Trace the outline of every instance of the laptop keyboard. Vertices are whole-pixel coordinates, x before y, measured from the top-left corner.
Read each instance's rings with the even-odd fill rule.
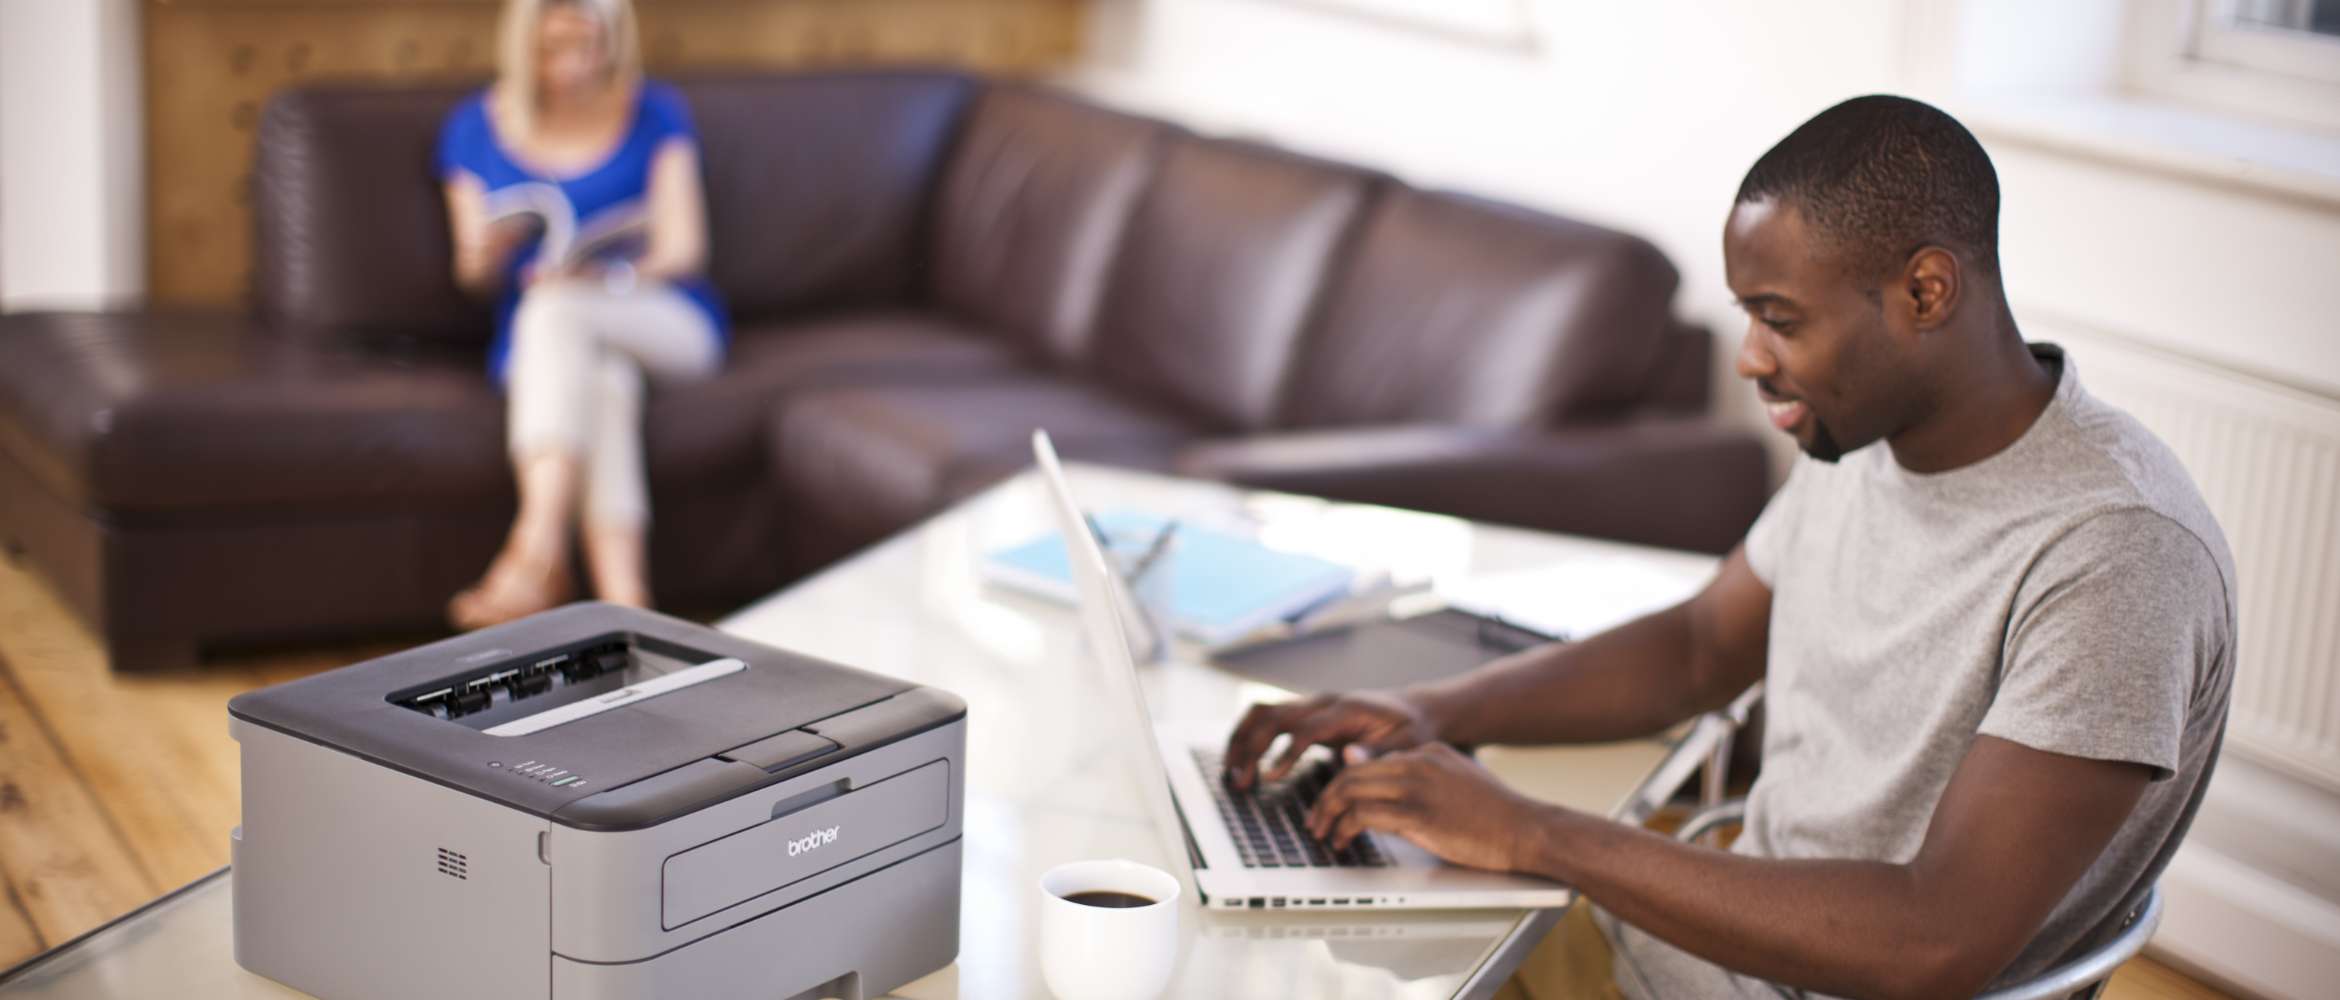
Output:
[[[1359,836],[1346,848],[1336,850],[1316,840],[1308,832],[1306,819],[1309,809],[1337,770],[1328,759],[1304,764],[1281,782],[1263,782],[1250,791],[1239,790],[1224,778],[1224,756],[1216,750],[1194,748],[1194,758],[1206,776],[1222,776],[1209,782],[1220,814],[1246,868],[1336,868],[1383,867],[1391,864],[1369,836]]]

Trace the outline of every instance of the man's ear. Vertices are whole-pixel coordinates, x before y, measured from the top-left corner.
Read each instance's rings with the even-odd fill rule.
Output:
[[[1912,255],[1903,275],[1904,291],[1910,303],[1912,325],[1921,333],[1942,327],[1956,310],[1962,291],[1962,275],[1957,257],[1945,248],[1927,245]]]

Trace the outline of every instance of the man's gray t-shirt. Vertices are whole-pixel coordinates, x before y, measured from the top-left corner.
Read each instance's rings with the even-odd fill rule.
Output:
[[[1908,861],[1915,856],[1944,788],[1978,733],[2063,755],[2147,764],[2155,778],[2126,824],[1998,982],[2025,980],[2116,933],[2175,851],[2206,786],[2223,734],[2235,654],[2234,570],[2224,537],[2175,455],[2131,417],[2087,395],[2059,348],[2034,344],[2034,354],[2061,373],[2053,401],[2020,439],[1990,458],[1945,473],[1917,474],[1901,468],[1883,443],[1865,448],[1832,465],[1803,458],[1744,542],[1750,568],[1772,590],[1762,767],[1735,852],[1766,858]],[[1796,996],[1796,991],[1733,974],[1601,914],[1617,951],[1616,978],[1626,994],[1639,997]]]

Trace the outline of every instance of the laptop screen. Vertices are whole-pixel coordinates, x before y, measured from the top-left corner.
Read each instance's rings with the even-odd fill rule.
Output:
[[[1104,710],[1124,715],[1123,724],[1114,728],[1131,734],[1123,747],[1125,759],[1131,762],[1151,819],[1171,868],[1192,894],[1194,887],[1184,828],[1171,795],[1168,773],[1159,753],[1120,607],[1130,598],[1119,576],[1112,571],[1081,507],[1074,499],[1048,433],[1034,431],[1033,450],[1049,495],[1054,517],[1066,543],[1084,633],[1098,669],[1092,675],[1108,693]]]

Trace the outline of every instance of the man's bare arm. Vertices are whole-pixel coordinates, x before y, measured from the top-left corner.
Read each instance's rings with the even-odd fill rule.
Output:
[[[1807,989],[1854,996],[1962,996],[1975,994],[2012,961],[2128,818],[2151,778],[2147,766],[2054,754],[1985,735],[1977,738],[1944,792],[1917,856],[1907,863],[1757,859],[1684,844],[1656,834],[1580,814],[1556,813],[1539,826],[1518,867],[1575,885],[1615,916],[1702,958],[1747,974]]]
[[[1271,780],[1285,775],[1309,746],[1359,744],[1378,753],[1432,742],[1525,744],[1602,741],[1644,735],[1725,703],[1763,676],[1771,593],[1746,564],[1743,548],[1728,556],[1712,581],[1690,600],[1579,642],[1547,644],[1502,659],[1447,681],[1406,690],[1316,697],[1252,707],[1232,733],[1226,755],[1230,778],[1246,788],[1258,776],[1262,757],[1279,736],[1290,736],[1284,750],[1265,772]]]
[[[1772,593],[1748,567],[1742,546],[1726,557],[1714,578],[1692,599],[1581,641],[1543,646],[1506,658],[1451,680],[1410,690],[1406,696],[1422,706],[1442,740],[1463,744],[1536,744],[1604,741],[1645,735],[1724,704],[1763,677]]]

